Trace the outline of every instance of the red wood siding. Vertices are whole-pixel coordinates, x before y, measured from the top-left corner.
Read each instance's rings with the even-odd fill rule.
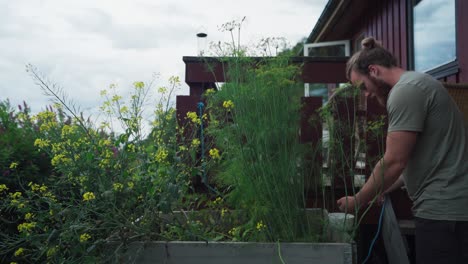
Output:
[[[381,41],[383,46],[394,54],[402,67],[406,69],[408,68],[407,28],[406,23],[406,0],[383,0],[379,1],[373,1],[370,5],[366,13],[370,15],[362,29],[357,32],[363,32],[367,36],[372,36]]]

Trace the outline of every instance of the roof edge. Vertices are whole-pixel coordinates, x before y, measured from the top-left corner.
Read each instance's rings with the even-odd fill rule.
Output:
[[[329,0],[313,29],[311,33],[309,35],[306,41],[306,43],[313,43],[331,18],[336,8],[341,0]]]

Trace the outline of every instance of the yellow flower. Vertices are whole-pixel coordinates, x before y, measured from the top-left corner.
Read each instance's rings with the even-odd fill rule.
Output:
[[[213,202],[213,205],[216,205],[221,203],[222,202],[222,198],[221,197],[217,197]]]
[[[43,197],[49,198],[51,200],[55,202],[58,200],[56,199],[55,195],[50,192],[47,192],[43,194]]]
[[[83,194],[83,201],[87,201],[94,200],[95,198],[95,196],[93,192],[87,192]]]
[[[69,158],[68,158],[63,154],[58,154],[54,156],[51,161],[52,166],[56,167],[57,166],[60,164],[66,164],[64,165],[71,164],[72,160]]]
[[[186,151],[187,149],[187,147],[183,146],[179,146],[179,151]]]
[[[168,155],[168,151],[163,148],[159,148],[155,156],[155,160],[160,163],[165,161]]]
[[[18,164],[17,162],[12,162],[9,167],[10,169],[14,169],[17,168]]]
[[[191,145],[193,147],[198,147],[200,144],[201,143],[199,139],[193,139]]]
[[[135,145],[130,143],[130,144],[127,145],[127,150],[130,152],[136,152],[136,148]]]
[[[19,264],[16,262],[10,262],[10,264]]]
[[[209,96],[215,93],[216,92],[215,89],[211,88],[209,90],[208,88],[205,92],[205,95],[208,96]]]
[[[111,102],[117,102],[122,99],[122,97],[117,95],[114,95],[111,100],[113,101]]]
[[[100,93],[101,96],[103,96],[107,95],[107,90],[101,90]]]
[[[134,183],[132,182],[128,182],[127,185],[129,189],[133,189],[134,187]]]
[[[0,187],[0,193],[4,191],[10,190],[9,189],[5,184],[1,184]]]
[[[20,192],[16,192],[14,193],[10,193],[10,197],[13,199],[17,199],[21,197],[22,197],[22,193]]]
[[[145,85],[144,82],[138,81],[140,82],[134,82],[134,84],[133,84],[136,89],[140,89],[144,88]]]
[[[35,140],[34,145],[35,146],[40,148],[44,148],[50,145],[50,141],[48,140],[44,140],[39,138]]]
[[[209,151],[210,158],[211,157],[214,159],[220,159],[220,157],[219,150],[215,148],[211,149]]]
[[[227,209],[223,208],[221,211],[221,217],[224,217],[225,215],[228,211]]]
[[[223,102],[223,107],[227,109],[231,109],[234,108],[234,103],[230,100],[226,101]]]
[[[33,218],[34,216],[34,214],[30,213],[26,213],[24,218],[26,219],[24,220],[29,220]]]
[[[266,225],[262,223],[264,222],[261,221],[257,223],[256,227],[258,231],[261,231],[266,228]]]
[[[172,76],[169,78],[169,82],[172,84],[176,84],[180,83],[180,79],[179,76]]]
[[[98,145],[102,147],[105,146],[111,146],[112,142],[111,143],[110,139],[101,139],[100,141],[99,139]]]
[[[120,112],[124,114],[128,113],[128,107],[126,106],[124,106],[120,108]]]
[[[47,191],[47,186],[43,185],[41,185],[41,187],[39,189],[40,192],[43,193]]]
[[[33,192],[36,191],[40,191],[42,193],[46,192],[48,188],[44,184],[40,185],[32,182],[29,182],[28,186],[30,186],[30,187]]]
[[[21,247],[19,248],[15,251],[14,256],[18,257],[23,255],[24,251],[24,248]]]
[[[40,189],[40,186],[39,185],[32,182],[29,182],[28,186],[30,186],[32,191],[36,191]]]
[[[63,138],[65,138],[73,132],[73,130],[71,126],[69,125],[65,125],[62,127],[61,136]]]
[[[91,237],[92,236],[86,233],[82,233],[84,234],[81,234],[79,239],[81,243],[88,241]]]
[[[159,89],[158,87],[158,92],[162,94],[166,93],[167,92],[167,88],[165,87],[160,87]]]
[[[118,191],[116,192],[122,191],[123,187],[123,184],[119,183],[114,183],[113,186],[114,191]]]
[[[18,231],[21,233],[30,233],[28,232],[32,230],[32,229],[36,227],[36,222],[32,222],[28,223],[26,222],[24,223],[23,223],[17,226]]]
[[[190,119],[192,123],[199,124],[201,124],[201,121],[198,116],[195,112],[190,112],[190,111],[186,113],[186,118]]]
[[[232,236],[235,236],[238,231],[238,228],[234,228],[236,227],[232,228],[232,229],[228,231],[228,234]]]

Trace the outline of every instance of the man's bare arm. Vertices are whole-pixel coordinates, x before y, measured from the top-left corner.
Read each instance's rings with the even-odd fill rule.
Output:
[[[385,191],[388,191],[391,186],[398,180],[407,163],[416,142],[418,133],[409,131],[396,131],[394,132],[389,132],[386,139],[386,151],[383,158],[376,165],[369,179],[359,192],[355,195],[359,205],[366,204],[375,197]]]

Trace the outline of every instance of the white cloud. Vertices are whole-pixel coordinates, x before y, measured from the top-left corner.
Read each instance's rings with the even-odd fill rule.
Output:
[[[161,73],[158,86],[167,84],[167,79],[172,75],[178,75],[184,78],[185,66],[182,60],[182,56],[193,56],[197,54],[197,41],[195,34],[202,29],[208,33],[208,41],[228,41],[230,36],[217,30],[222,23],[247,16],[241,32],[243,43],[254,42],[263,37],[277,36],[285,37],[292,45],[309,34],[328,0],[305,1],[301,0],[280,1],[276,0],[264,0],[254,1],[204,0],[194,1],[188,0],[158,1],[102,0],[98,1],[86,0],[39,0],[35,1],[21,0],[10,1],[0,0],[0,82],[1,100],[9,98],[14,105],[26,100],[35,113],[48,104],[48,100],[25,71],[25,64],[31,63],[52,80],[60,85],[71,98],[84,108],[95,109],[100,103],[99,91],[113,83],[118,83],[122,93],[127,94],[133,81],[150,81],[154,73]],[[187,93],[188,89],[185,85],[181,93]]]

